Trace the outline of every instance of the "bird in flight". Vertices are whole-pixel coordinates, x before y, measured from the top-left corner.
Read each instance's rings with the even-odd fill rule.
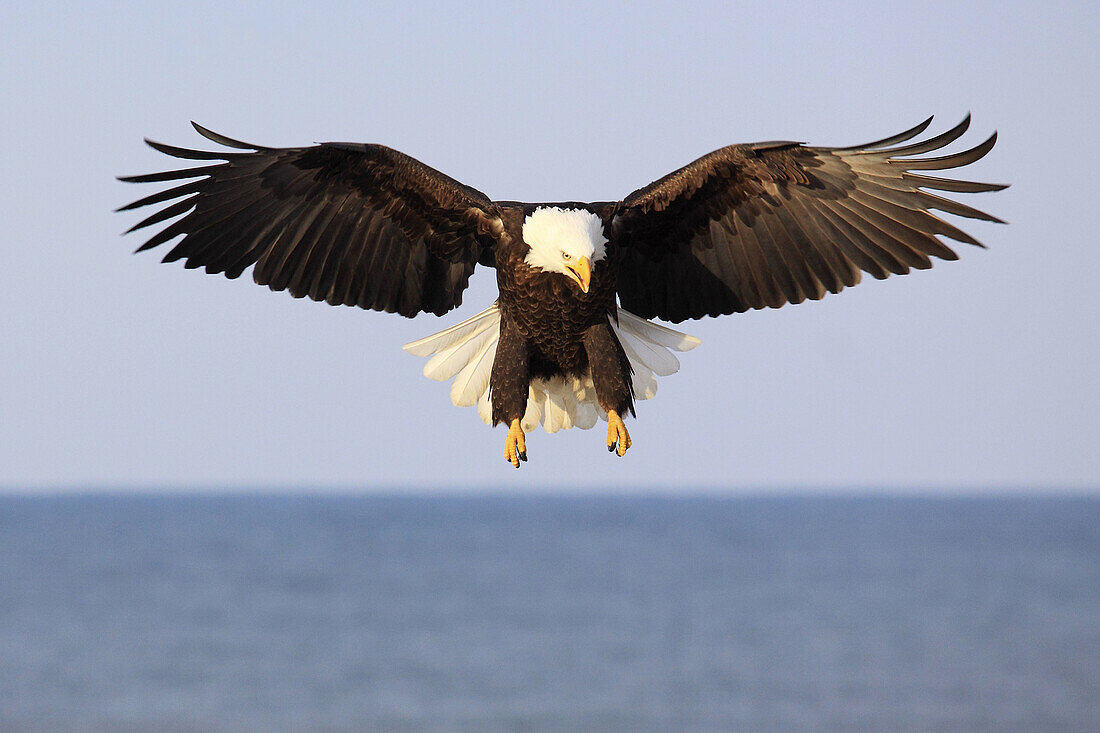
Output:
[[[814,300],[860,282],[863,271],[878,279],[932,266],[931,257],[958,259],[938,237],[983,246],[932,211],[999,223],[996,217],[931,192],[974,193],[1000,190],[1007,186],[926,175],[976,162],[993,148],[997,134],[963,152],[927,157],[965,134],[970,115],[950,130],[914,143],[933,118],[897,135],[853,147],[829,148],[784,141],[731,145],[712,152],[617,201],[538,203],[494,200],[407,155],[382,145],[333,142],[295,148],[271,148],[239,142],[192,123],[199,134],[228,150],[191,150],[145,140],[151,147],[172,157],[208,162],[184,169],[119,178],[130,183],[177,182],[118,210],[165,204],[129,232],[176,218],[143,244],[138,252],[177,240],[163,259],[236,279],[251,266],[254,282],[299,297],[416,317],[420,313],[442,315],[457,307],[477,264],[495,268],[499,297],[488,309],[446,330],[406,345],[408,352],[429,358],[424,375],[441,381],[451,379],[453,404],[476,407],[486,424],[508,426],[504,456],[517,469],[527,458],[526,435],[541,423],[548,432],[607,421],[606,448],[622,457],[632,443],[623,417],[635,415],[635,401],[654,396],[657,378],[679,369],[673,352],[691,349],[700,341],[649,319],[678,322]]]

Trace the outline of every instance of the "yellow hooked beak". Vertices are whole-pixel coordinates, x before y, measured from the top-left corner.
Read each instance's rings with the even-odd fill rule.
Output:
[[[581,257],[575,264],[565,266],[571,275],[578,283],[583,293],[587,293],[589,289],[591,277],[591,264],[589,258],[585,257]]]

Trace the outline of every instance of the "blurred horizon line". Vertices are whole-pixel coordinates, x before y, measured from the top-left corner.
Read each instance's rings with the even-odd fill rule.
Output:
[[[503,484],[481,487],[435,487],[416,484],[340,486],[330,485],[311,487],[298,484],[258,484],[236,483],[231,485],[182,484],[125,485],[91,484],[70,486],[38,485],[25,487],[0,485],[0,499],[61,498],[119,498],[142,497],[187,498],[333,498],[442,499],[602,499],[754,499],[785,498],[859,499],[892,498],[997,499],[1023,498],[1048,499],[1068,498],[1100,499],[1100,487],[1083,485],[933,486],[902,485],[878,486],[864,484],[807,486],[789,485],[730,487],[701,484],[684,487],[652,486],[515,487]]]

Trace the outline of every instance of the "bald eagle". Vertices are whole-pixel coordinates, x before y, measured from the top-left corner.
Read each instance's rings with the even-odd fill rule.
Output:
[[[120,208],[167,204],[128,231],[178,218],[139,247],[140,252],[182,237],[163,258],[237,279],[250,266],[256,283],[318,301],[414,316],[420,313],[441,315],[457,307],[476,265],[495,267],[499,297],[488,309],[457,325],[404,347],[413,354],[431,357],[423,372],[438,380],[454,379],[450,396],[456,405],[476,406],[486,424],[508,426],[504,455],[515,468],[527,459],[525,436],[541,422],[548,432],[608,421],[606,447],[621,457],[632,444],[622,417],[635,414],[635,401],[655,394],[656,376],[674,373],[680,365],[671,351],[692,349],[699,340],[648,320],[681,321],[816,300],[859,282],[863,271],[878,279],[932,266],[931,257],[958,259],[937,236],[983,246],[930,210],[994,222],[999,219],[928,190],[970,193],[1000,190],[1006,186],[937,177],[915,172],[956,168],[979,160],[995,146],[996,134],[965,152],[925,157],[964,135],[970,116],[943,134],[903,146],[926,130],[932,118],[900,134],[853,147],[827,148],[786,141],[731,145],[714,151],[615,202],[527,203],[495,200],[402,153],[379,144],[329,143],[297,148],[271,148],[239,142],[192,123],[199,134],[230,150],[213,152],[180,148],[146,140],[153,149],[177,158],[211,162],[193,167],[119,179],[138,183],[181,182]]]

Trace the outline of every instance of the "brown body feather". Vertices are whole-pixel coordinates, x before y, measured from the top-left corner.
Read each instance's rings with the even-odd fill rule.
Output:
[[[616,263],[610,257],[594,262],[589,292],[584,293],[571,281],[556,273],[542,271],[523,262],[530,248],[522,240],[523,219],[540,206],[588,210],[607,219],[609,211],[606,207],[579,203],[531,204],[507,202],[501,204],[505,232],[495,251],[502,338],[498,351],[499,371],[494,370],[494,422],[508,422],[522,416],[526,407],[527,383],[530,378],[583,377],[593,365],[593,375],[614,371],[615,375],[597,393],[604,410],[613,409],[622,414],[634,411],[629,359],[607,325],[616,312]],[[522,360],[502,355],[501,348],[516,349],[521,341],[525,350]],[[505,385],[514,390],[513,383],[522,384],[522,396],[514,392],[504,396]],[[503,377],[509,371],[520,372],[518,376]]]

